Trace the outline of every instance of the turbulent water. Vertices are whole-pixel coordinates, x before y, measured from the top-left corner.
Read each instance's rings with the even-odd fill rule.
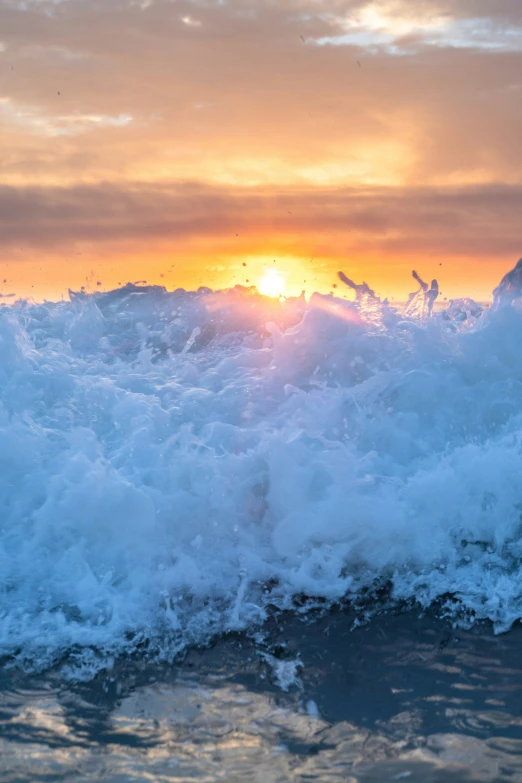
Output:
[[[386,586],[387,600],[428,606],[436,601],[461,622],[487,617],[501,632],[522,616],[522,312],[509,298],[486,311],[470,300],[461,300],[429,318],[407,318],[375,299],[351,303],[329,296],[271,301],[246,289],[188,292],[129,286],[106,294],[73,295],[70,302],[36,304],[21,301],[0,311],[0,652],[14,665],[41,669],[65,659],[73,676],[90,676],[111,656],[140,649],[163,658],[231,629],[260,626],[272,607],[292,608],[305,600],[372,602],[372,590]]]

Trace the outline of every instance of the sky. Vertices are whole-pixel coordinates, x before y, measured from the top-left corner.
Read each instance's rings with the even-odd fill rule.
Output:
[[[522,8],[521,0],[143,0],[0,0],[0,294],[54,298],[71,289],[103,290],[134,280],[186,288],[257,284],[267,269],[276,268],[286,282],[286,293],[332,289],[338,268],[357,280],[365,280],[381,294],[403,300],[415,287],[410,277],[413,267],[426,279],[437,276],[444,297],[471,296],[482,301],[522,254]]]

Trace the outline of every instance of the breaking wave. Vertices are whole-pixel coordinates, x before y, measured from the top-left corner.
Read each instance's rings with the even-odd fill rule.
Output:
[[[187,292],[129,285],[109,293],[71,295],[71,301],[40,304],[22,302],[0,308],[0,653],[23,666],[46,667],[68,654],[89,668],[105,656],[147,648],[151,654],[170,656],[188,644],[205,642],[214,634],[261,623],[271,607],[292,608],[300,596],[327,602],[357,600],[386,583],[390,601],[416,601],[422,608],[441,601],[457,617],[490,619],[501,632],[522,616],[522,315],[514,295],[495,292],[495,306],[487,310],[466,298],[427,318],[406,317],[374,297],[351,303],[329,296],[271,301],[248,289]]]

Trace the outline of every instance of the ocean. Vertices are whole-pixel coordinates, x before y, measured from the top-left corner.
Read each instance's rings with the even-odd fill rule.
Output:
[[[421,781],[522,780],[519,650],[522,601],[522,313],[512,292],[487,309],[468,299],[453,301],[430,317],[410,307],[408,315],[369,295],[353,303],[329,294],[272,301],[247,288],[168,292],[161,287],[129,285],[109,293],[71,293],[71,301],[36,303],[21,301],[0,310],[0,615],[2,780],[270,780]]]

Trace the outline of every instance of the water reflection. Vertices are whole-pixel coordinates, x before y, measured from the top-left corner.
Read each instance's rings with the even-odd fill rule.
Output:
[[[454,634],[448,626],[430,617],[418,618],[412,615],[383,616],[366,628],[350,631],[350,616],[338,612],[309,625],[289,618],[269,629],[271,656],[252,640],[229,639],[206,651],[192,651],[180,666],[168,669],[121,662],[93,684],[67,684],[60,673],[29,679],[12,672],[4,672],[0,691],[0,778],[6,781],[275,781],[349,781],[364,783],[387,781],[483,781],[522,780],[522,676],[519,654],[522,632],[518,627],[506,636],[494,637],[486,627]],[[281,658],[293,660],[300,656],[299,683],[286,693],[275,686],[271,663]]]

